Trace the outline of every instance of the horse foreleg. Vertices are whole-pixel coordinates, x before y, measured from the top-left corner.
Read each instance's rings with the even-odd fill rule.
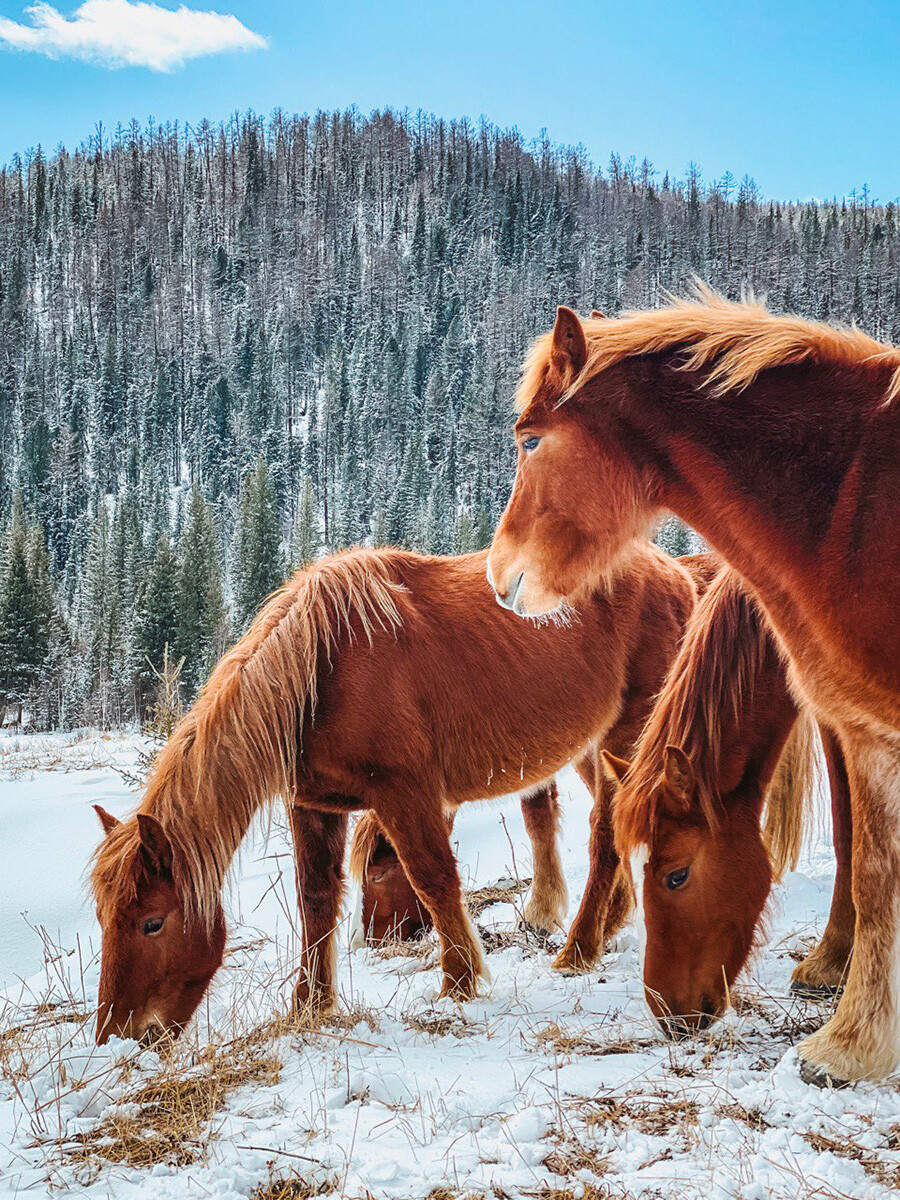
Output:
[[[850,787],[842,750],[837,735],[825,727],[820,727],[830,785],[836,872],[832,901],[827,926],[819,942],[795,970],[792,977],[791,990],[802,996],[819,997],[835,994],[843,984],[846,977],[853,945],[856,913],[852,895],[852,821]]]
[[[568,894],[558,847],[558,837],[561,813],[556,782],[552,781],[522,795],[520,800],[526,831],[532,843],[533,877],[530,893],[522,914],[524,923],[541,934],[548,934],[562,929],[568,906]]]
[[[631,907],[630,886],[622,873],[614,845],[612,823],[612,800],[615,788],[596,763],[584,761],[577,767],[583,779],[593,789],[594,801],[590,817],[589,873],[582,899],[563,948],[553,964],[554,968],[566,973],[582,972],[591,968],[600,956],[604,943],[623,923]]]
[[[336,929],[343,892],[343,862],[347,831],[347,815],[328,813],[294,806],[289,810],[294,845],[298,902],[302,924],[301,959],[298,977],[294,990],[294,1011],[306,1018],[315,1018],[333,1010],[336,1000]]]
[[[397,852],[404,870],[420,900],[430,913],[439,939],[444,980],[441,994],[466,1000],[475,994],[479,976],[487,976],[481,944],[463,903],[459,874],[450,843],[447,823],[439,807],[426,807],[421,800],[400,802],[395,794],[388,805],[374,805],[381,824]]]
[[[802,1077],[809,1082],[821,1083],[883,1078],[895,1069],[900,1059],[900,845],[900,752],[896,745],[843,730],[841,737],[850,782],[852,817],[852,893],[857,912],[853,952],[844,992],[832,1019],[798,1046]]]

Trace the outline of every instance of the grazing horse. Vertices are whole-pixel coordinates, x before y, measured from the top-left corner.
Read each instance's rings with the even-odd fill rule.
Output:
[[[349,869],[359,888],[358,924],[353,933],[352,949],[369,942],[379,944],[389,940],[408,940],[418,937],[432,927],[431,919],[404,872],[397,853],[381,829],[373,812],[366,812],[357,822],[351,845]],[[528,899],[522,911],[522,919],[527,927],[544,936],[560,930],[568,907],[568,893],[558,847],[561,813],[556,782],[551,780],[523,793],[520,800],[525,827],[532,846],[533,878]],[[594,754],[591,750],[577,765],[590,788],[594,787]],[[446,814],[448,829],[452,831],[457,809],[453,807]],[[620,917],[616,913],[612,921],[617,928]],[[608,911],[605,925],[610,926],[610,916]],[[623,886],[623,900],[629,891]]]
[[[644,723],[648,699],[659,688],[696,598],[689,572],[653,547],[640,548],[612,588],[599,589],[568,621],[528,624],[499,608],[485,582],[486,554],[438,559],[395,550],[356,550],[333,556],[299,572],[265,604],[248,631],[220,661],[200,696],[159,754],[136,815],[120,825],[103,815],[106,834],[95,859],[92,882],[103,937],[97,1037],[177,1034],[195,1010],[222,958],[225,934],[221,895],[228,866],[256,811],[277,796],[290,803],[303,934],[294,1004],[312,1016],[335,1004],[336,930],[343,888],[342,866],[349,813],[370,808],[388,835],[440,938],[444,994],[471,997],[484,970],[482,949],[464,908],[444,814],[445,806],[535,786],[618,727],[625,754]],[[608,812],[600,806],[592,829],[593,879],[603,895],[588,895],[582,924],[585,947],[597,941],[617,870]]]
[[[816,750],[813,720],[798,708],[789,688],[786,665],[765,618],[732,569],[725,567],[695,608],[680,650],[629,763],[604,753],[604,763],[621,786],[613,807],[617,850],[630,862],[643,913],[643,976],[648,1004],[665,1031],[677,1035],[706,1026],[728,1006],[730,989],[748,957],[772,881],[770,860],[794,866],[802,838],[803,815],[812,796]],[[842,824],[835,826],[835,845],[840,860],[831,920],[819,946],[794,973],[798,990],[821,992],[837,986],[845,973],[852,943],[852,923],[847,923],[849,838]],[[766,846],[759,819],[768,790],[770,804],[786,813],[776,832],[781,844]],[[838,789],[834,812],[847,814],[847,788]],[[830,763],[840,768],[839,752],[828,738]]]
[[[790,659],[792,685],[841,741],[851,789],[853,836],[853,895],[857,912],[854,951],[843,996],[833,1017],[798,1047],[803,1078],[813,1082],[884,1077],[900,1062],[900,609],[897,604],[900,557],[900,352],[859,332],[773,314],[755,303],[732,303],[704,289],[697,298],[611,320],[582,321],[569,309],[560,309],[554,331],[537,340],[519,390],[518,460],[514,491],[496,532],[489,558],[489,574],[501,601],[522,615],[546,614],[611,575],[665,510],[674,511],[702,534],[752,587]]]
[[[709,880],[726,871],[731,884],[730,859],[755,866],[764,901],[771,877],[797,864],[804,806],[809,801],[813,747],[809,720],[796,721],[798,711],[786,693],[785,668],[757,607],[741,590],[735,575],[726,569],[727,586],[720,584],[691,618],[682,648],[646,730],[665,728],[681,747],[709,728],[721,739],[719,712],[725,694],[731,725],[726,745],[734,757],[724,762],[724,746],[699,746],[707,776],[715,773],[704,794],[723,793],[725,809],[733,814],[738,800],[745,805],[739,839],[724,842],[718,823],[710,825],[704,808],[694,804],[671,815],[681,836],[686,816],[706,840],[705,867]],[[417,936],[430,926],[395,852],[370,811],[357,824],[350,857],[351,872],[360,884],[360,922],[354,944]],[[679,1012],[700,1013],[703,998],[722,985],[722,965],[716,961],[716,942],[734,938],[732,980],[747,956],[762,905],[755,911],[751,888],[728,893],[724,912],[700,904],[700,920],[691,926],[690,944],[680,952],[670,935],[656,965],[667,973],[693,974],[696,1003],[674,1000],[666,980],[647,977],[647,990],[661,999],[667,1017]],[[819,944],[795,970],[792,987],[800,996],[832,996],[843,983],[852,946],[854,914],[850,888],[849,794],[839,749],[828,730],[822,730],[833,790],[832,797],[837,872],[830,920]],[[556,841],[559,818],[556,784],[548,784],[522,797],[523,814],[533,849],[535,884],[521,916],[527,925],[552,933],[564,909],[535,904],[542,894],[566,895]],[[702,593],[722,566],[713,555],[682,557]],[[652,821],[654,804],[664,811],[666,795],[634,789],[629,793],[639,821]],[[569,972],[577,962],[591,964],[576,935],[555,966]],[[775,690],[781,706],[765,714],[733,708],[741,695],[758,707]],[[637,772],[654,774],[646,765],[656,745],[649,732],[638,743]],[[610,780],[616,783],[629,764],[604,750],[603,757]],[[738,764],[746,768],[738,791],[720,783]],[[591,788],[592,754],[577,765]],[[772,738],[765,757],[748,753],[768,735]],[[696,982],[708,956],[711,989]],[[618,919],[607,917],[606,938],[618,927]],[[764,829],[759,829],[763,794],[766,800]],[[679,729],[690,713],[696,728]],[[671,849],[655,838],[663,858]]]

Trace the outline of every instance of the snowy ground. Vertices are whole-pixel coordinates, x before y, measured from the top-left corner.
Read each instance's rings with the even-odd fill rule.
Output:
[[[556,976],[543,949],[515,942],[490,954],[493,983],[482,999],[462,1006],[436,999],[439,980],[432,950],[385,957],[373,951],[340,952],[343,1015],[319,1031],[300,1031],[276,1020],[284,1010],[296,946],[287,844],[278,824],[245,849],[231,896],[231,951],[197,1024],[167,1062],[129,1042],[93,1047],[87,1019],[98,985],[97,931],[82,882],[87,858],[100,833],[89,803],[98,799],[119,815],[135,802],[120,771],[136,770],[137,739],[84,734],[81,738],[0,738],[0,1177],[0,1197],[78,1192],[93,1197],[263,1197],[288,1200],[328,1193],[351,1197],[539,1197],[543,1200],[643,1196],[674,1198],[882,1197],[900,1190],[900,1090],[896,1081],[832,1093],[806,1088],[798,1079],[790,1046],[825,1013],[787,998],[794,957],[825,923],[833,871],[826,830],[816,837],[802,868],[778,890],[766,945],[742,982],[735,1011],[706,1036],[676,1046],[664,1043],[645,1013],[636,974],[636,936],[627,929],[594,973],[576,980]],[[457,822],[460,859],[473,884],[528,872],[530,864],[515,800],[465,809]],[[586,873],[587,794],[567,772],[565,854],[574,910]],[[480,918],[482,926],[509,930],[515,915],[511,905],[497,905]]]

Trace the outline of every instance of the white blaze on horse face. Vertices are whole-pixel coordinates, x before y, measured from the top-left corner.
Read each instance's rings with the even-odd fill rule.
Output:
[[[641,981],[643,980],[647,938],[643,892],[645,876],[645,868],[649,858],[649,847],[641,846],[630,853],[630,866],[635,895],[635,919],[637,928],[639,948],[639,964]]]

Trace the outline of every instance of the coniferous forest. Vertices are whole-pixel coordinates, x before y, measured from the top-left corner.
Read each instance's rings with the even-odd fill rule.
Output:
[[[732,296],[750,285],[775,307],[829,320],[856,320],[877,337],[900,341],[900,222],[895,204],[876,205],[865,190],[843,201],[792,205],[764,199],[751,179],[704,182],[692,167],[679,179],[615,156],[600,170],[582,150],[532,143],[491,126],[408,115],[347,113],[237,118],[225,125],[131,127],[97,135],[76,151],[33,152],[0,172],[0,684],[0,721],[26,718],[37,727],[132,721],[156,701],[169,663],[181,662],[180,693],[188,701],[223,648],[291,568],[325,551],[363,541],[450,553],[484,546],[506,498],[512,474],[511,401],[520,362],[531,337],[551,325],[557,303],[608,312],[656,304],[663,289],[682,290],[696,274]],[[669,548],[683,550],[686,531],[670,526]]]

